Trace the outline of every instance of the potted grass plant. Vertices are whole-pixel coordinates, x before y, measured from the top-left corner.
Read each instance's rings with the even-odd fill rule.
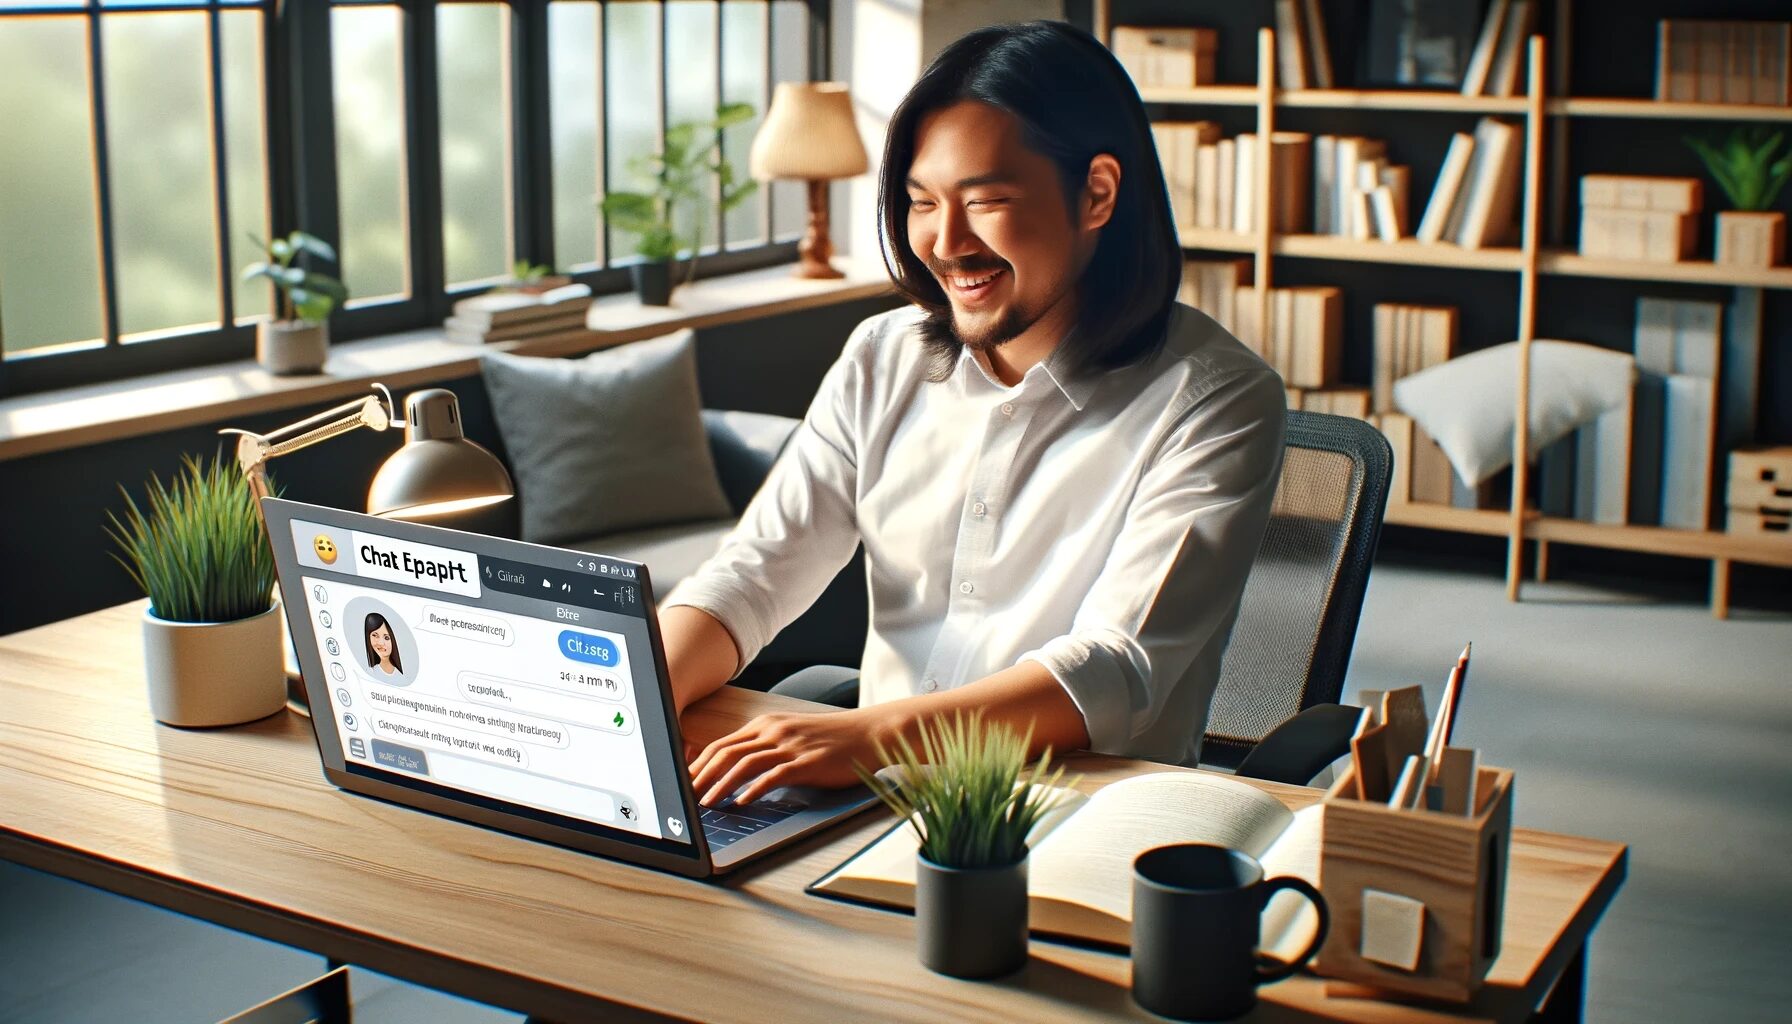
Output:
[[[601,209],[612,225],[636,235],[635,251],[642,260],[631,268],[635,290],[643,305],[668,305],[673,287],[672,268],[681,250],[689,253],[683,284],[693,278],[707,206],[713,199],[724,213],[734,208],[757,188],[755,180],[737,180],[732,164],[720,154],[721,131],[753,117],[753,107],[745,102],[720,105],[713,120],[684,122],[667,127],[660,152],[630,160],[630,170],[652,182],[648,191],[612,191],[602,198]],[[680,210],[689,210],[690,237],[680,237]]]
[[[1763,126],[1738,127],[1718,142],[1691,136],[1684,141],[1695,151],[1730,202],[1732,209],[1717,213],[1716,263],[1774,267],[1784,261],[1786,215],[1772,208],[1792,175],[1792,152],[1782,152],[1786,133]]]
[[[937,972],[959,978],[994,978],[1018,970],[1026,962],[1028,925],[1027,879],[1028,837],[1039,820],[1056,806],[1062,767],[1048,770],[1052,752],[1046,750],[1029,770],[1025,762],[1032,731],[1022,735],[1005,726],[985,726],[981,712],[930,721],[921,728],[919,750],[902,737],[891,752],[879,744],[876,752],[887,767],[875,775],[859,768],[863,782],[915,831],[918,839],[915,900],[918,953],[922,964]]]
[[[127,505],[123,517],[110,512],[107,532],[120,550],[113,554],[151,601],[143,616],[144,655],[151,711],[158,720],[176,726],[221,726],[250,721],[272,714],[284,707],[287,691],[282,654],[283,620],[273,594],[275,575],[273,555],[246,478],[231,461],[218,454],[205,463],[189,455],[169,485],[152,475],[143,507],[121,487]]]
[[[291,265],[301,253],[335,263],[336,253],[328,243],[302,231],[293,231],[289,236],[265,242],[252,234],[248,237],[265,252],[265,259],[250,264],[241,274],[244,281],[265,277],[274,284],[279,293],[279,318],[257,324],[257,361],[276,376],[320,373],[327,359],[328,337],[327,319],[334,308],[348,299],[345,287],[335,277]]]

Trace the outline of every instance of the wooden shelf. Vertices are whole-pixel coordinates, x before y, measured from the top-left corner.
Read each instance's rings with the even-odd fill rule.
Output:
[[[1661,101],[1643,98],[1570,97],[1549,100],[1545,108],[1549,114],[1583,117],[1704,120],[1792,122],[1792,107],[1746,104],[1727,104]]]
[[[1511,515],[1509,511],[1496,509],[1469,509],[1424,502],[1390,502],[1385,509],[1384,522],[1396,525],[1502,537],[1507,536],[1511,530]]]
[[[1139,89],[1141,99],[1146,103],[1228,106],[1255,106],[1258,100],[1258,91],[1255,86],[1243,85],[1211,85],[1188,88],[1160,87],[1146,86]]]
[[[1633,525],[1606,525],[1553,517],[1536,517],[1527,521],[1526,536],[1537,540],[1704,559],[1723,559],[1770,566],[1792,567],[1792,542],[1768,541],[1709,530],[1689,530]]]
[[[1248,253],[1254,251],[1257,236],[1232,231],[1208,228],[1180,227],[1178,233],[1182,247],[1215,251]]]
[[[1658,281],[1776,289],[1792,289],[1792,267],[1759,268],[1699,261],[1658,262],[1587,257],[1568,250],[1547,250],[1539,256],[1539,271],[1548,274],[1630,280]]]
[[[1403,239],[1397,242],[1369,241],[1330,235],[1283,235],[1272,240],[1272,252],[1281,255],[1355,261],[1450,267],[1495,271],[1517,271],[1522,267],[1523,255],[1520,250],[1503,248],[1470,249],[1450,244],[1420,242],[1415,239]]]

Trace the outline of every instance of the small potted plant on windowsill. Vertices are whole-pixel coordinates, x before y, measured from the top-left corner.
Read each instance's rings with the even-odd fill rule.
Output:
[[[890,767],[874,775],[859,768],[860,779],[918,834],[915,903],[918,953],[922,964],[937,972],[959,978],[991,978],[1017,971],[1026,962],[1028,927],[1027,867],[1029,834],[1042,817],[1056,806],[1062,766],[1047,774],[1051,753],[1048,748],[1028,772],[1025,764],[1032,731],[1020,736],[1006,726],[985,727],[981,712],[933,720],[921,728],[919,752],[903,737],[893,753],[878,745],[878,757]]]
[[[320,373],[326,361],[328,343],[327,318],[335,307],[346,301],[347,293],[340,281],[329,275],[292,266],[293,260],[302,253],[335,263],[336,253],[328,243],[300,230],[265,243],[251,234],[250,239],[266,253],[266,259],[247,266],[241,277],[246,281],[266,276],[279,291],[279,318],[257,324],[257,360],[266,370],[279,376]]]
[[[600,207],[613,226],[637,235],[635,251],[643,260],[630,268],[636,292],[643,305],[669,305],[672,288],[672,266],[682,249],[689,251],[684,284],[693,278],[709,199],[716,198],[721,214],[733,209],[758,187],[754,180],[737,181],[731,163],[720,155],[721,131],[752,118],[754,109],[748,103],[722,104],[713,121],[680,123],[667,128],[660,152],[630,161],[631,171],[652,180],[650,191],[623,191],[606,193]],[[691,236],[684,240],[679,234],[680,209],[688,207]],[[717,186],[712,193],[709,182],[713,174]]]
[[[121,550],[113,554],[151,601],[143,616],[144,656],[151,712],[159,721],[175,726],[222,726],[251,721],[278,712],[286,703],[287,689],[282,652],[283,619],[273,593],[275,578],[273,555],[247,480],[232,461],[216,456],[204,464],[189,455],[170,486],[151,476],[146,511],[127,493],[124,519],[110,513],[107,533]]]
[[[1792,153],[1779,154],[1786,137],[1782,131],[1756,126],[1735,129],[1719,143],[1691,136],[1686,139],[1730,201],[1732,209],[1717,213],[1716,263],[1764,267],[1775,266],[1784,261],[1786,214],[1771,208],[1792,175]]]

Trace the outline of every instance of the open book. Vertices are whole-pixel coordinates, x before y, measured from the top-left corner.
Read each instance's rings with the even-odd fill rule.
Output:
[[[1118,947],[1130,946],[1133,862],[1140,853],[1159,846],[1193,842],[1220,844],[1250,854],[1263,864],[1266,878],[1293,874],[1318,885],[1320,807],[1317,803],[1295,814],[1273,797],[1246,783],[1210,774],[1178,772],[1143,775],[1110,784],[1091,797],[1069,790],[1054,790],[1060,802],[1036,827],[1031,838],[1029,860],[1030,923],[1033,932]],[[810,893],[913,911],[917,841],[914,830],[904,821],[809,887]],[[1274,898],[1263,918],[1261,948],[1287,960],[1302,950],[1318,924],[1307,900],[1285,891]]]

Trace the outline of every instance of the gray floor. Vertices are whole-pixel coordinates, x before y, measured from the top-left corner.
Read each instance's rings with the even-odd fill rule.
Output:
[[[1489,575],[1383,564],[1373,577],[1346,692],[1423,682],[1434,706],[1440,681],[1464,641],[1475,641],[1474,666],[1457,741],[1481,748],[1487,761],[1517,770],[1516,815],[1519,824],[1623,840],[1631,845],[1630,877],[1592,943],[1589,1021],[1785,1021],[1792,985],[1792,616],[1741,613],[1729,622],[1714,622],[1700,604],[1663,603],[1571,583],[1528,587],[1524,603],[1508,604],[1500,581]],[[0,1022],[201,1021],[216,1019],[295,984],[320,968],[319,959],[0,862]],[[353,982],[359,1022],[447,1024],[519,1019],[511,1015],[359,971]]]
[[[1565,583],[1526,586],[1524,602],[1510,605],[1498,578],[1382,564],[1374,571],[1346,691],[1423,683],[1433,708],[1444,677],[1465,640],[1475,642],[1470,686],[1455,741],[1481,749],[1485,761],[1515,770],[1515,818],[1520,825],[1615,839],[1631,845],[1629,878],[1595,935],[1589,969],[1589,1021],[1786,1021],[1792,990],[1792,617],[1740,611],[1730,621],[1714,621],[1703,606],[1653,602],[1630,594]]]

